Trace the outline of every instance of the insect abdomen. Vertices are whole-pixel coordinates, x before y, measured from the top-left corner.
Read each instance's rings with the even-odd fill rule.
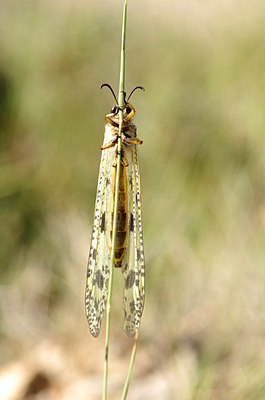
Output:
[[[121,267],[121,265],[125,250],[127,234],[127,189],[126,172],[126,168],[122,161],[120,167],[120,177],[118,199],[118,205],[117,224],[116,237],[115,250],[115,254],[114,259],[115,267]],[[117,169],[115,165],[113,177],[112,188],[112,196],[111,217],[110,236],[112,240],[113,228],[114,209],[115,197],[116,173]]]

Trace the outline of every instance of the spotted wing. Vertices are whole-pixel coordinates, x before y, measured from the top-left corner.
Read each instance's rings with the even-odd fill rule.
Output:
[[[108,293],[108,286],[110,262],[110,214],[108,211],[111,200],[111,182],[113,170],[112,164],[113,162],[113,147],[102,151],[99,176],[96,199],[94,221],[88,264],[87,275],[86,298],[86,313],[91,334],[96,338],[99,334],[103,315],[105,310]]]
[[[124,298],[124,309],[125,313],[124,328],[125,331],[129,337],[134,336],[139,327],[144,305],[145,292],[144,283],[145,268],[144,257],[141,210],[140,177],[139,172],[138,149],[136,145],[130,145],[126,150],[125,154],[129,164],[126,169],[128,185],[127,184],[128,196],[128,241],[122,265],[122,273],[125,281]]]

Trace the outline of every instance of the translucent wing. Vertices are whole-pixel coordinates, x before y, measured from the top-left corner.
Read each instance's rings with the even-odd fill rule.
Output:
[[[94,222],[88,263],[86,297],[86,312],[91,334],[96,338],[99,334],[103,315],[105,310],[108,293],[108,286],[111,256],[110,253],[111,212],[110,210],[112,199],[113,162],[116,157],[116,151],[114,146],[104,148],[102,154],[97,191]],[[125,144],[123,147],[123,156],[126,161],[127,197],[128,204],[127,221],[127,235],[126,246],[122,262],[121,270],[125,281],[124,298],[124,308],[125,314],[124,329],[128,336],[134,336],[139,327],[144,305],[144,257],[141,212],[140,193],[140,181],[137,145],[128,143],[125,138]],[[104,144],[113,143],[113,132],[111,126],[106,125]],[[136,128],[132,124],[130,132],[132,137],[136,137]]]
[[[139,166],[138,157],[138,150],[136,145],[130,145],[124,152],[129,164],[127,168],[128,194],[128,241],[122,265],[122,273],[125,281],[124,298],[124,308],[125,314],[124,329],[128,336],[134,336],[139,327],[144,305],[145,290],[144,287],[144,274],[145,274],[142,226],[141,211],[140,186]]]
[[[113,147],[102,152],[99,176],[96,199],[94,221],[88,264],[87,275],[86,298],[86,313],[91,334],[96,338],[100,331],[102,319],[105,309],[108,292],[108,286],[110,262],[110,227],[109,207],[111,200],[111,180],[113,157]],[[105,135],[105,141],[109,139]]]

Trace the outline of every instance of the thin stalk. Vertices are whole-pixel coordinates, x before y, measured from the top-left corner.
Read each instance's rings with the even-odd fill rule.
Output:
[[[113,281],[114,259],[115,253],[116,233],[117,227],[118,205],[119,186],[120,178],[121,153],[122,143],[122,132],[123,112],[125,101],[124,83],[125,77],[125,51],[126,29],[127,7],[127,0],[124,1],[123,17],[122,30],[121,53],[120,73],[119,96],[119,126],[118,145],[117,164],[115,190],[114,210],[113,225],[112,244],[111,255],[110,272],[108,290],[108,294],[106,314],[106,326],[105,349],[104,375],[103,392],[103,400],[107,400],[107,391],[108,369],[109,340],[110,324],[111,304]]]
[[[130,363],[128,372],[127,377],[125,382],[122,396],[122,400],[124,400],[126,399],[129,387],[131,375],[135,359],[137,347],[138,339],[138,330],[135,335],[135,339],[133,348],[132,350]]]

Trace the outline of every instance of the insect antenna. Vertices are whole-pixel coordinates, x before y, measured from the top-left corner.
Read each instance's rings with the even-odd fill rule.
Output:
[[[128,97],[126,102],[128,102],[131,96],[134,92],[135,90],[140,89],[144,91],[145,91],[144,87],[140,86],[136,86],[131,92]]]
[[[101,85],[100,88],[101,89],[105,86],[109,88],[111,91],[113,95],[117,105],[118,105],[118,101],[114,92],[112,88],[109,84],[105,83]]]

